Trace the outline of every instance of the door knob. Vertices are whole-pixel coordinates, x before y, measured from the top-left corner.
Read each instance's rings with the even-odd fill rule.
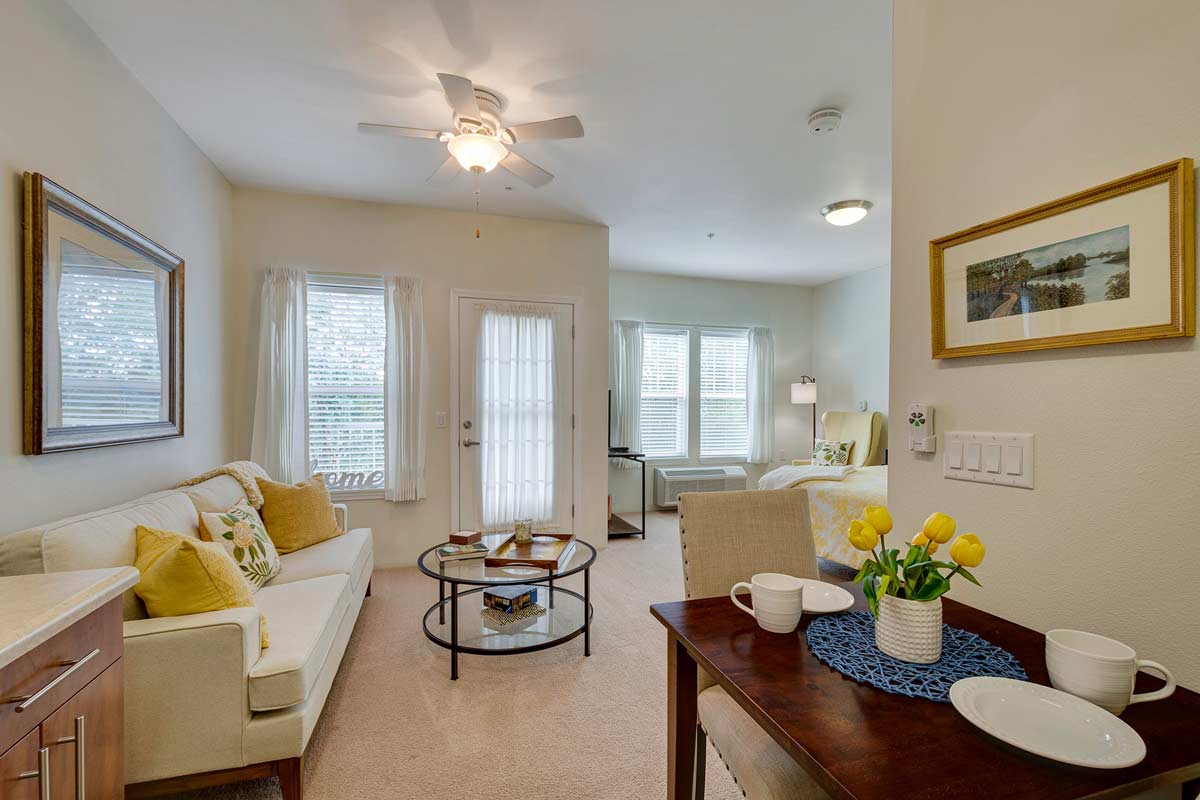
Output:
[[[468,437],[462,440],[462,445],[465,447],[479,446],[481,444],[479,441],[473,440]]]

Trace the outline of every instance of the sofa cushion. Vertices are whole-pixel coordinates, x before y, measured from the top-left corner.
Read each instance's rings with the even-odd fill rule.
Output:
[[[198,540],[198,518],[194,506],[182,491],[167,491],[153,494],[126,504],[59,521],[42,527],[41,543],[43,571],[54,572],[134,565],[137,553],[135,530],[139,525],[178,533]],[[133,591],[129,589],[123,597],[123,612],[125,620],[145,618],[145,611]]]
[[[230,475],[219,475],[201,483],[186,487],[185,492],[192,502],[197,512],[222,512],[232,507],[240,500],[246,500],[247,496],[240,483]]]
[[[351,590],[358,590],[370,572],[373,545],[371,529],[363,528],[349,531],[343,535],[280,557],[281,572],[266,585],[273,586],[321,576],[341,574],[351,576]]]
[[[262,711],[288,707],[304,701],[320,673],[353,595],[347,575],[329,575],[296,582],[266,586],[254,596],[260,610],[271,622],[271,647],[263,652],[249,674],[249,697],[251,710]]]
[[[256,478],[264,499],[261,515],[268,533],[280,554],[285,554],[309,547],[342,534],[323,476],[317,475],[293,485]]]

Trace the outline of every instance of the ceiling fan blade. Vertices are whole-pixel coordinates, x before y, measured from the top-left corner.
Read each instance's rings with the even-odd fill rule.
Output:
[[[510,150],[507,156],[498,164],[514,175],[536,188],[543,186],[552,181],[554,176],[516,153]]]
[[[539,139],[561,139],[578,138],[584,136],[584,129],[577,116],[569,116],[514,126],[506,129],[515,143]]]
[[[430,175],[426,182],[432,184],[437,184],[449,182],[461,170],[455,158],[450,155],[434,173]]]
[[[368,123],[358,123],[358,130],[363,133],[382,134],[422,139],[439,140],[442,135],[440,131],[392,125]]]
[[[469,79],[449,74],[439,73],[437,77],[441,83],[448,101],[455,112],[461,118],[466,118],[478,122],[482,121],[475,93],[473,84]]]

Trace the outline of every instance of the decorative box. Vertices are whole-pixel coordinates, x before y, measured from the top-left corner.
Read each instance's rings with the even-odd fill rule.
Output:
[[[483,599],[485,607],[506,613],[515,613],[537,602],[537,587],[526,585],[505,586],[491,587],[484,590]]]
[[[480,541],[481,537],[481,532],[477,531],[470,531],[464,530],[450,535],[448,541],[453,544],[464,545],[474,544]]]

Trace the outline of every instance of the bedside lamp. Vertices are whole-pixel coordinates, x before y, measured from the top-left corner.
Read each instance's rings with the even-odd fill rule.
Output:
[[[791,384],[791,404],[807,404],[812,406],[812,427],[813,444],[815,448],[815,412],[817,400],[817,391],[815,379],[809,376],[801,376],[800,382]]]

